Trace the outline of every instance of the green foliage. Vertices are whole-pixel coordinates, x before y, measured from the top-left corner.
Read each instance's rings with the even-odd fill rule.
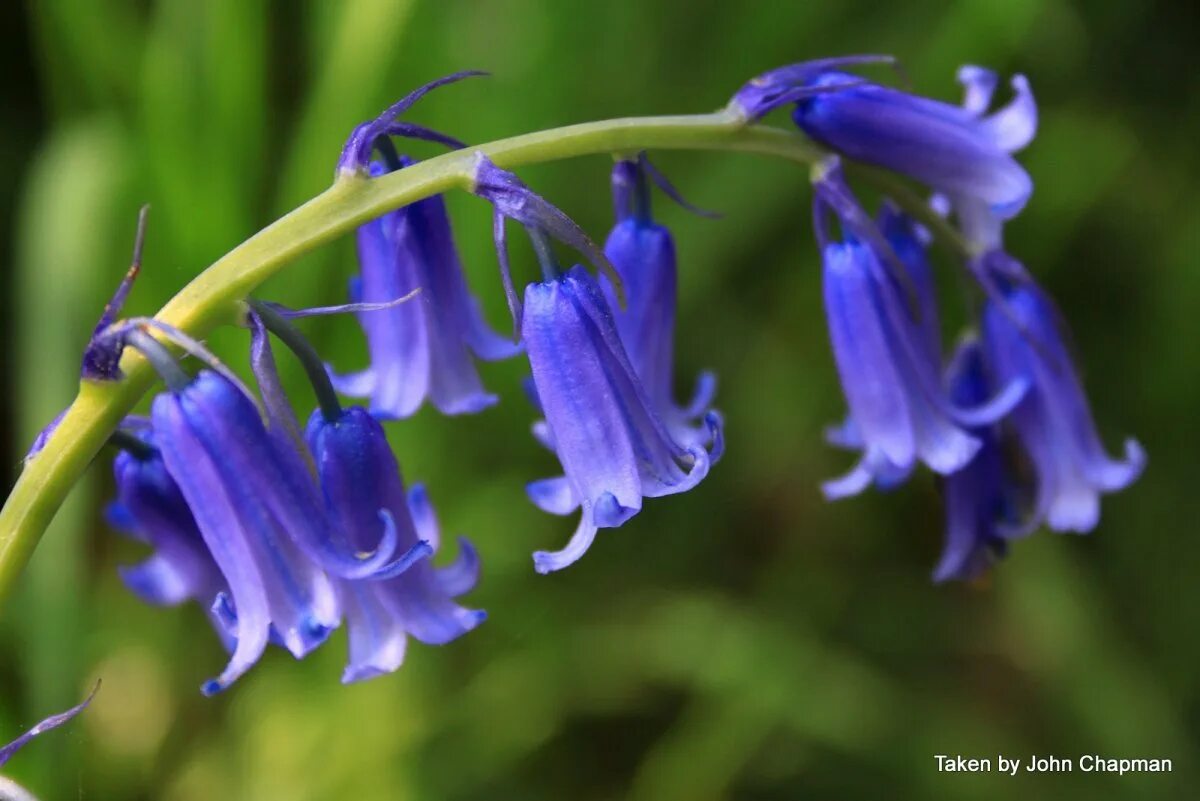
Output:
[[[1072,325],[1100,425],[1111,443],[1135,433],[1151,453],[1150,471],[1134,488],[1105,501],[1103,525],[1088,539],[1037,534],[980,586],[933,587],[927,579],[942,536],[936,485],[926,476],[901,492],[825,505],[815,487],[847,458],[820,443],[820,429],[842,412],[823,324],[803,171],[747,155],[664,154],[658,161],[693,201],[725,212],[715,223],[658,204],[680,241],[680,383],[704,366],[718,370],[731,448],[698,491],[654,502],[622,529],[605,532],[584,561],[560,575],[535,576],[529,553],[564,542],[572,523],[541,514],[523,499],[523,484],[556,468],[529,435],[519,361],[482,368],[503,403],[481,416],[449,420],[429,411],[389,429],[408,478],[426,481],[447,530],[470,533],[485,558],[485,579],[469,600],[492,614],[482,629],[443,649],[413,645],[399,674],[356,687],[339,686],[344,634],[302,664],[275,652],[223,698],[201,699],[197,686],[224,658],[197,609],[149,610],[121,587],[114,568],[141,555],[105,529],[98,515],[111,478],[98,463],[44,541],[0,627],[0,736],[77,701],[97,674],[105,683],[91,710],[69,727],[30,746],[7,769],[41,797],[192,799],[752,799],[912,797],[926,799],[1185,798],[1196,780],[1198,692],[1193,678],[1200,547],[1189,526],[1200,514],[1193,484],[1200,374],[1194,363],[1200,212],[1194,140],[1200,111],[1181,79],[1192,72],[1188,21],[1137,2],[761,3],[706,9],[682,0],[578,4],[533,0],[300,3],[60,0],[28,4],[29,18],[6,34],[32,48],[45,123],[13,111],[6,136],[30,146],[2,162],[21,211],[6,236],[16,256],[2,281],[13,313],[3,351],[15,355],[12,465],[36,431],[70,399],[86,334],[127,262],[138,205],[152,203],[145,269],[129,311],[151,313],[199,270],[270,221],[328,185],[341,142],[352,126],[421,82],[461,68],[493,69],[495,77],[450,88],[422,102],[414,117],[473,142],[603,116],[712,110],[747,76],[788,61],[846,52],[896,52],[921,90],[954,97],[953,70],[965,60],[1029,74],[1042,106],[1043,127],[1026,160],[1038,187],[1009,244],[1054,291]],[[933,754],[1172,757],[1176,773],[1160,776],[937,774]],[[607,159],[593,158],[521,173],[599,237],[608,226]],[[311,255],[259,294],[294,305],[341,299],[354,254],[345,240]],[[469,276],[497,326],[506,320],[484,204],[457,195],[450,202]],[[304,322],[323,353],[344,369],[361,366],[366,353],[351,319]],[[244,360],[245,332],[222,330],[211,341],[234,364]],[[298,402],[311,402],[297,365],[282,361]],[[947,304],[958,303],[951,261],[943,259]],[[526,253],[515,246],[520,276],[534,277]]]

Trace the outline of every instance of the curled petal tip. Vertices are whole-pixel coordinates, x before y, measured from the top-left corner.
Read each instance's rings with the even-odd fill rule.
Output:
[[[533,554],[534,565],[536,572],[543,575],[555,572],[569,566],[580,559],[592,544],[598,529],[589,519],[589,515],[585,512],[576,531],[564,548],[558,551],[538,551]]]

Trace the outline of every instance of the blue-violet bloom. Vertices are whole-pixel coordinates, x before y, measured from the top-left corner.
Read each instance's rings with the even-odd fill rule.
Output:
[[[596,281],[583,267],[577,266],[561,276],[527,286],[521,327],[538,399],[545,414],[549,436],[566,476],[534,482],[527,487],[530,497],[542,510],[563,515],[582,508],[580,524],[566,547],[560,551],[534,553],[535,567],[541,574],[561,569],[578,560],[591,544],[599,528],[618,527],[640,510],[643,497],[655,497],[686,491],[700,482],[723,447],[720,415],[710,411],[704,419],[711,432],[711,448],[677,442],[654,409],[627,356],[610,309]]]
[[[841,70],[840,66],[883,60],[879,57],[852,57],[796,64],[768,72],[754,79],[735,95],[731,105],[748,119],[756,119],[775,107],[794,102],[793,120],[810,138],[854,160],[877,165],[908,175],[951,197],[974,198],[986,204],[1001,220],[1013,217],[1023,208],[1032,192],[1031,177],[1009,154],[1027,141],[1027,84],[1019,83],[1017,100],[989,117],[950,104],[880,85]]]
[[[297,539],[319,539],[330,535],[311,477],[278,455],[278,442],[268,434],[255,404],[238,387],[215,371],[203,370],[186,386],[162,393],[153,401],[151,414],[156,440],[166,465],[191,510],[208,549],[230,587],[228,596],[220,595],[215,603],[237,641],[230,662],[220,676],[202,686],[206,695],[227,687],[258,660],[272,635],[299,659],[323,642],[341,619],[333,581],[299,544]]]
[[[332,376],[339,391],[354,397],[369,397],[371,412],[383,418],[405,418],[415,413],[426,399],[445,414],[475,413],[495,403],[497,398],[484,390],[471,354],[487,360],[507,359],[520,351],[519,346],[493,332],[484,321],[477,299],[470,293],[454,241],[444,199],[436,195],[389,213],[358,228],[357,240],[361,274],[351,282],[352,303],[386,303],[419,289],[415,299],[386,309],[359,313],[359,321],[366,335],[371,367],[349,376]],[[382,174],[386,169],[378,163],[371,164],[372,175]]]
[[[827,498],[840,498],[860,492],[877,479],[888,485],[902,479],[918,460],[940,474],[951,474],[969,462],[981,445],[963,426],[990,424],[1011,409],[1026,389],[1022,380],[1013,380],[994,397],[973,408],[958,407],[946,397],[941,384],[941,368],[931,281],[918,240],[908,229],[895,227],[886,238],[857,204],[841,176],[840,167],[833,161],[815,183],[814,211],[818,239],[822,252],[824,301],[835,362],[852,419],[852,429],[864,454],[849,474],[822,485]],[[840,220],[844,241],[834,241],[828,228],[831,214]],[[884,214],[885,226],[892,227],[891,211]],[[905,283],[896,280],[897,270]]]
[[[988,273],[1001,294],[988,299],[983,318],[984,347],[998,381],[1027,380],[1031,391],[1013,411],[1010,418],[1021,445],[1032,464],[1036,479],[1034,515],[1057,531],[1090,532],[1099,520],[1099,494],[1124,489],[1140,475],[1147,459],[1137,440],[1127,439],[1122,461],[1107,456],[1094,424],[1090,408],[1067,345],[1054,302],[1026,275],[1021,267],[1000,250],[985,255],[977,272]]]
[[[473,548],[465,538],[460,538],[460,558],[447,568],[434,568],[426,557],[438,546],[439,532],[434,512],[422,487],[414,486],[406,495],[398,464],[380,423],[361,407],[350,407],[336,420],[328,420],[318,409],[309,420],[307,436],[330,515],[361,551],[378,549],[385,520],[398,534],[398,548],[411,555],[408,568],[395,577],[381,580],[337,581],[337,588],[348,626],[350,657],[342,682],[355,682],[397,670],[403,660],[407,634],[429,644],[444,644],[473,629],[487,617],[483,611],[466,609],[452,600],[473,588],[479,576],[479,563]]]

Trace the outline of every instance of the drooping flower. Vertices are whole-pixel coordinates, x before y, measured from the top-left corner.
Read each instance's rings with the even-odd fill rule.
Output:
[[[357,552],[325,513],[318,489],[297,441],[273,424],[269,431],[250,391],[203,347],[173,329],[155,321],[134,319],[109,329],[109,335],[140,350],[161,375],[168,389],[153,399],[149,421],[154,442],[167,473],[184,500],[207,551],[220,573],[227,591],[218,592],[209,607],[228,640],[234,640],[231,659],[220,676],[205,683],[201,690],[210,695],[227,687],[257,661],[270,640],[279,643],[299,659],[323,642],[341,619],[331,574],[348,579],[387,576],[404,567],[403,560],[393,561],[397,533],[390,528],[374,553]],[[212,365],[190,378],[147,329],[153,325]],[[144,504],[131,509],[143,525],[161,510]],[[170,505],[167,523],[181,526],[182,510]],[[324,371],[318,361],[311,369],[324,379]],[[165,477],[134,473],[135,480]],[[267,387],[275,401],[279,401],[277,387]]]
[[[960,408],[947,399],[941,386],[941,368],[932,285],[918,240],[890,210],[882,218],[890,236],[885,237],[856,203],[835,162],[828,164],[815,184],[815,218],[823,265],[823,287],[828,326],[836,365],[852,419],[843,437],[856,438],[863,454],[858,464],[845,476],[822,485],[827,497],[836,498],[860,492],[875,479],[889,485],[902,479],[918,460],[939,474],[949,474],[967,465],[981,445],[963,426],[992,423],[1011,408],[1026,388],[1018,379],[1008,384],[994,397],[973,408]],[[837,216],[843,230],[843,241],[833,241],[829,229],[829,216]]]
[[[1024,79],[1015,85],[1019,94],[1010,106],[984,118],[975,111],[890,88],[841,70],[845,66],[884,61],[886,57],[868,56],[822,60],[792,65],[765,73],[744,86],[731,100],[731,108],[750,121],[779,106],[794,103],[793,120],[811,139],[857,161],[878,165],[912,177],[947,195],[978,200],[1003,220],[1013,217],[1023,208],[1033,190],[1031,178],[1009,153],[1025,144],[1032,135],[1028,111],[1032,103]]]
[[[508,358],[519,352],[519,346],[493,332],[484,321],[478,301],[469,291],[454,241],[443,197],[433,196],[389,213],[358,228],[357,237],[361,273],[351,284],[351,300],[356,303],[385,303],[420,289],[415,299],[388,309],[360,313],[359,320],[367,339],[371,365],[363,372],[333,378],[338,390],[353,397],[370,397],[372,413],[388,419],[412,416],[427,399],[444,414],[475,413],[495,403],[497,398],[484,390],[473,356],[488,360]],[[386,172],[383,166],[376,162],[370,167],[373,176]],[[402,167],[412,163],[402,159]]]
[[[1022,492],[1012,477],[1001,450],[998,427],[991,425],[974,428],[971,433],[982,443],[974,458],[963,468],[945,477],[942,486],[946,519],[945,543],[941,557],[932,575],[935,581],[970,580],[984,573],[996,560],[1004,555],[1011,539],[1030,533],[1037,520],[1022,521],[1019,514]],[[977,339],[970,337],[961,342],[947,369],[947,380],[951,401],[963,405],[975,405],[983,402],[993,393],[992,380],[984,361],[984,355]]]
[[[406,495],[399,467],[380,424],[361,407],[351,407],[336,420],[329,420],[319,410],[313,414],[306,431],[329,513],[358,549],[366,551],[378,549],[385,521],[397,531],[399,548],[416,557],[400,575],[386,580],[338,581],[337,586],[347,622],[351,656],[342,681],[359,681],[396,670],[402,663],[407,635],[428,644],[444,644],[473,629],[486,618],[485,612],[463,608],[452,600],[473,588],[479,576],[479,563],[472,545],[460,537],[460,557],[454,565],[435,569],[424,556],[436,549],[440,535],[434,512],[422,487],[414,486]]]
[[[0,767],[4,766],[12,757],[15,753],[26,745],[37,736],[60,726],[68,722],[89,706],[100,686],[98,681],[95,686],[86,698],[79,704],[63,712],[49,716],[6,745],[0,747]]]
[[[647,165],[642,161],[622,161],[613,166],[612,183],[617,220],[605,244],[605,254],[620,275],[627,295],[627,306],[621,310],[610,282],[602,276],[601,285],[614,315],[616,326],[632,367],[645,389],[652,408],[658,413],[674,439],[685,446],[710,444],[708,427],[698,423],[709,409],[715,390],[715,376],[707,371],[699,376],[691,400],[684,406],[677,405],[674,398],[674,336],[677,296],[677,271],[675,245],[670,231],[651,217]]]
[[[917,225],[888,200],[882,204],[877,221],[878,229],[897,260],[898,268],[902,269],[915,298],[917,314],[914,347],[919,362],[936,370],[942,359],[939,320],[933,273]],[[843,422],[826,430],[825,438],[828,443],[837,447],[860,452],[866,450],[862,435],[853,416],[849,414]],[[904,483],[912,472],[913,464],[904,466],[894,464],[884,458],[873,461],[870,470],[874,483],[880,489],[892,489]],[[827,492],[831,487],[835,490],[830,497],[840,497],[836,485],[826,485]]]
[[[258,660],[273,633],[292,654],[300,659],[324,641],[341,620],[335,591],[329,576],[301,550],[278,511],[292,499],[309,496],[308,477],[290,472],[278,459],[255,405],[234,385],[215,372],[204,370],[190,384],[159,395],[153,402],[151,415],[158,444],[168,470],[178,483],[209,550],[229,585],[229,594],[221,603],[237,642],[229,664],[219,677],[204,683],[203,692],[213,694],[228,686]]]
[[[628,356],[608,302],[596,280],[581,266],[562,272],[548,240],[557,239],[584,254],[607,276],[619,301],[626,296],[621,274],[579,226],[562,211],[528,188],[517,176],[498,167],[480,152],[477,157],[472,191],[493,204],[495,241],[513,317],[530,361],[533,385],[530,394],[545,416],[544,425],[535,426],[535,435],[559,457],[565,476],[529,483],[526,494],[544,511],[565,516],[580,508],[581,520],[565,549],[534,554],[535,570],[545,574],[571,565],[588,550],[599,528],[618,527],[641,510],[642,499],[686,491],[700,482],[723,451],[722,422],[719,413],[710,411],[703,418],[709,433],[686,443],[677,440],[659,414]],[[505,220],[517,220],[529,232],[546,280],[526,286],[523,307],[509,274]]]
[[[1065,340],[1061,320],[1051,298],[1031,280],[1020,265],[1000,250],[982,256],[976,270],[994,289],[983,314],[983,338],[987,357],[999,381],[1024,380],[1031,388],[1009,417],[1022,447],[1032,465],[1036,479],[1034,514],[1056,531],[1091,532],[1099,520],[1099,495],[1125,488],[1139,476],[1145,465],[1145,453],[1135,439],[1126,439],[1124,459],[1109,458],[1099,438],[1086,397]]]
[[[711,448],[677,442],[655,410],[624,349],[611,310],[594,278],[579,265],[566,273],[526,287],[522,329],[537,395],[546,418],[550,440],[566,475],[529,484],[530,498],[544,511],[564,515],[582,509],[580,524],[566,547],[560,551],[534,553],[535,568],[543,573],[559,570],[579,559],[591,544],[599,528],[617,527],[640,511],[643,497],[655,497],[687,491],[700,482],[723,448],[720,415],[710,411],[705,418],[712,443]]]
[[[296,420],[284,394],[275,365],[268,329],[280,337],[297,356],[312,380],[320,404],[310,419],[303,445],[321,484],[323,504],[332,526],[342,534],[348,546],[360,554],[392,549],[403,554],[385,569],[367,577],[335,578],[334,583],[349,632],[350,656],[342,682],[360,681],[397,670],[403,659],[407,634],[427,643],[442,644],[477,626],[486,613],[460,607],[450,599],[471,590],[478,577],[478,560],[468,540],[460,538],[460,559],[452,566],[435,570],[427,563],[438,544],[438,525],[423,490],[416,486],[406,497],[398,465],[379,422],[362,407],[342,408],[314,350],[275,307],[252,300],[247,321],[251,330],[251,361],[261,391],[272,435],[284,451],[301,438]],[[309,310],[301,314],[335,311],[339,309]]]

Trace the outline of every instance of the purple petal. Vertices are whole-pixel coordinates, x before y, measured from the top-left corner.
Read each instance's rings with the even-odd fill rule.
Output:
[[[985,129],[999,148],[1008,152],[1015,152],[1027,146],[1035,136],[1038,123],[1037,105],[1028,81],[1023,75],[1017,75],[1012,78],[1011,84],[1016,96],[1009,104],[984,118],[983,123]]]
[[[963,86],[964,94],[962,105],[963,110],[972,116],[981,117],[989,108],[996,88],[999,82],[997,74],[993,70],[971,65],[964,65],[957,71],[957,80]]]
[[[526,487],[526,492],[531,501],[541,510],[556,515],[566,515],[570,514],[579,508],[580,502],[574,493],[569,480],[565,476],[529,482]]]

